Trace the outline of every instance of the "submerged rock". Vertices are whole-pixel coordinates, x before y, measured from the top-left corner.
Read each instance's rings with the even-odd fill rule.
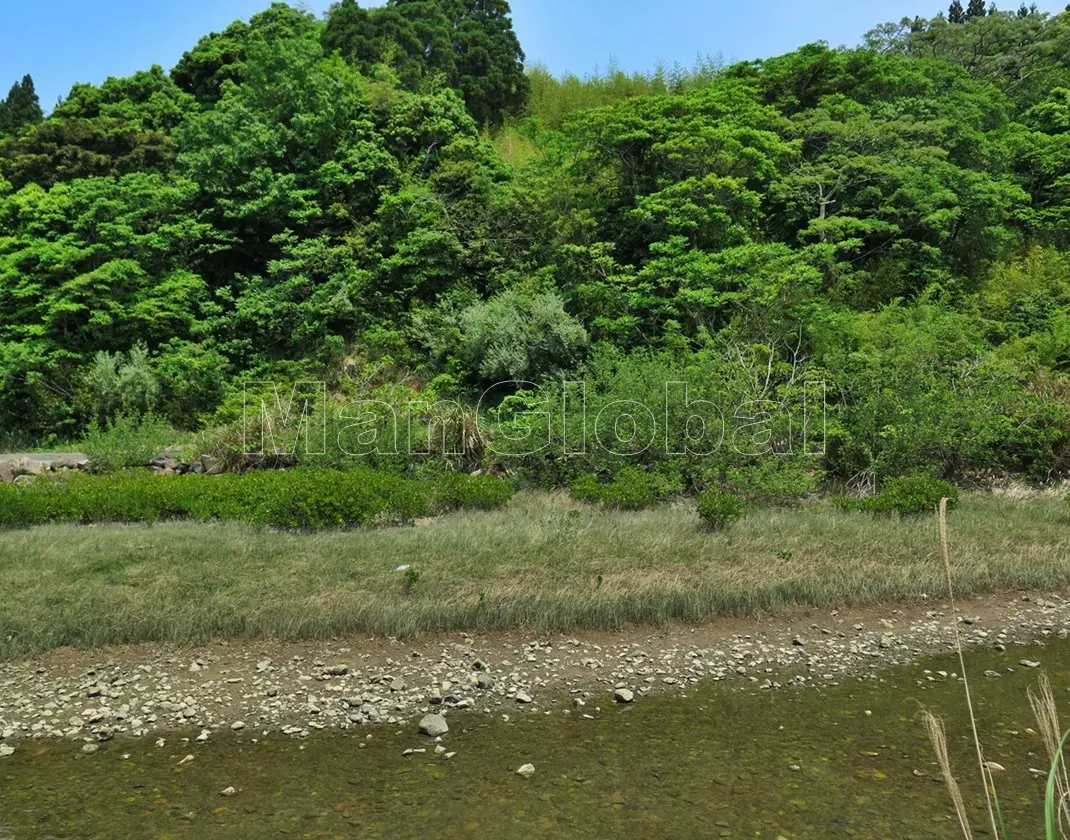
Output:
[[[444,716],[435,714],[430,714],[423,717],[419,724],[419,728],[422,733],[430,737],[438,737],[446,734],[450,730]]]

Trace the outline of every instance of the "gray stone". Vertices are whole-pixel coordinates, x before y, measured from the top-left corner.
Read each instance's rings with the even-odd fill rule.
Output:
[[[516,774],[525,778],[529,778],[535,774],[535,766],[529,763],[523,765],[516,770]]]
[[[448,725],[444,716],[436,714],[428,714],[422,718],[419,724],[419,728],[422,733],[430,737],[439,737],[446,734],[449,730]]]
[[[203,473],[210,476],[220,475],[225,471],[223,463],[220,459],[210,455],[201,455],[199,459],[199,464]]]
[[[617,703],[624,704],[632,703],[634,699],[634,694],[631,690],[624,688],[618,688],[614,694],[614,699]]]

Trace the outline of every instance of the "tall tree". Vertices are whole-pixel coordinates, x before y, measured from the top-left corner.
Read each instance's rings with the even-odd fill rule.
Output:
[[[452,25],[457,68],[457,85],[477,123],[499,125],[507,114],[518,112],[526,104],[529,92],[529,83],[524,71],[524,53],[512,26],[510,5],[507,0],[445,0],[444,7]]]
[[[948,21],[952,24],[960,24],[966,22],[966,16],[962,6],[960,0],[952,0],[948,12]]]
[[[43,114],[35,89],[32,77],[27,73],[20,83],[15,83],[10,90],[6,99],[0,103],[0,133],[15,133],[24,126],[42,122]]]
[[[985,4],[985,0],[970,0],[966,12],[966,17],[971,20],[975,18],[985,17],[987,13]]]

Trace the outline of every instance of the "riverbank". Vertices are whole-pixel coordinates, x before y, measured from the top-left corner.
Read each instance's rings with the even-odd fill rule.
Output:
[[[35,659],[0,663],[0,742],[16,749],[20,741],[61,738],[83,740],[88,752],[107,740],[177,732],[197,743],[235,732],[254,739],[273,733],[302,736],[324,729],[357,730],[377,724],[403,724],[410,729],[423,714],[443,714],[448,722],[478,720],[481,716],[512,717],[535,713],[597,717],[623,700],[633,704],[659,694],[685,694],[701,683],[725,681],[773,691],[788,685],[826,687],[854,679],[869,680],[885,670],[952,649],[957,631],[967,646],[1011,650],[1022,668],[1043,667],[1045,638],[1066,638],[1070,622],[1070,602],[1057,592],[993,596],[965,601],[955,616],[940,602],[905,608],[873,608],[802,612],[763,619],[722,619],[700,625],[541,637],[510,634],[456,635],[416,643],[361,638],[292,644],[219,642],[203,646],[145,645],[94,651],[56,650]],[[954,678],[942,673],[929,675],[933,681]]]
[[[199,644],[222,639],[253,644],[258,640],[313,641],[356,636],[415,638],[453,633],[522,632],[541,636],[686,621],[697,625],[719,617],[752,617],[801,610],[888,604],[921,605],[944,590],[935,521],[845,512],[820,501],[798,508],[756,510],[725,531],[705,530],[688,502],[635,513],[611,512],[575,504],[566,495],[525,493],[498,511],[457,513],[411,527],[300,534],[236,524],[56,525],[0,533],[0,660],[36,655],[61,647],[91,648],[148,642]],[[998,592],[1062,590],[1070,586],[1070,509],[1060,496],[1022,499],[993,495],[969,495],[950,519],[956,591],[963,596]]]

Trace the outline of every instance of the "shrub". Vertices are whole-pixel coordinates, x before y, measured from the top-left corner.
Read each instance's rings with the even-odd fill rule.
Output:
[[[367,470],[350,472],[305,469],[212,477],[196,475],[158,476],[141,470],[102,476],[73,475],[68,477],[42,478],[27,486],[0,485],[0,526],[23,527],[58,521],[89,522],[150,522],[167,519],[233,520],[289,529],[311,530],[409,522],[416,518],[465,507],[487,509],[503,506],[513,494],[510,484],[494,478],[456,475],[433,480],[419,481]]]
[[[136,344],[128,354],[100,352],[96,354],[86,375],[86,383],[89,388],[95,417],[103,423],[120,413],[135,416],[149,415],[156,408],[159,392],[159,384],[150,364],[147,349],[144,344]]]
[[[553,293],[531,295],[515,290],[507,290],[486,302],[476,304],[465,311],[460,320],[462,356],[481,382],[488,384],[511,380],[534,380],[555,370],[569,368],[579,361],[588,343],[588,336],[583,326],[566,312],[561,298]]]
[[[99,471],[108,472],[127,468],[143,466],[174,442],[175,434],[169,424],[157,417],[149,415],[140,418],[129,415],[120,415],[102,427],[94,422],[79,445],[88,457],[92,468]]]
[[[752,502],[765,505],[793,505],[814,492],[823,478],[822,470],[817,469],[812,459],[770,455],[750,465],[728,468],[725,472],[725,486],[731,491]]]
[[[871,509],[877,512],[896,512],[902,515],[914,515],[935,512],[942,498],[948,498],[948,509],[954,508],[959,503],[959,491],[953,484],[922,474],[891,478],[886,482],[882,492],[871,500]]]
[[[746,503],[739,496],[725,491],[713,490],[702,493],[697,499],[697,512],[702,521],[712,528],[717,529],[723,529],[736,520],[742,517],[746,510]]]
[[[837,499],[836,503],[844,509],[861,510],[885,514],[896,513],[902,516],[918,515],[936,512],[942,498],[948,498],[948,510],[952,509],[958,505],[960,497],[958,489],[948,482],[936,479],[926,474],[893,477],[887,480],[881,492],[872,498],[863,500],[845,498]]]
[[[611,508],[631,510],[638,510],[650,507],[662,501],[671,493],[679,489],[679,480],[631,467],[623,467],[611,483],[600,483],[594,475],[588,474],[581,475],[572,486],[572,497],[579,501],[599,504]]]

